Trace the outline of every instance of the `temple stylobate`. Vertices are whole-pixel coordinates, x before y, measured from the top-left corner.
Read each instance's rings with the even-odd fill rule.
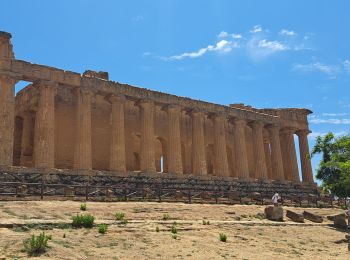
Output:
[[[86,71],[82,74],[31,63],[16,59],[12,50],[11,35],[5,32],[0,32],[0,166],[19,166],[42,169],[74,169],[88,171],[101,170],[119,173],[137,172],[150,174],[162,173],[176,176],[185,175],[240,179],[248,181],[269,181],[313,183],[313,178],[307,136],[309,132],[307,117],[311,110],[295,108],[273,109],[256,109],[242,104],[220,105],[186,98],[110,81],[106,72]],[[25,81],[30,83],[15,95],[15,84],[19,81]],[[298,154],[295,140],[298,140]],[[298,159],[301,165],[299,174]]]

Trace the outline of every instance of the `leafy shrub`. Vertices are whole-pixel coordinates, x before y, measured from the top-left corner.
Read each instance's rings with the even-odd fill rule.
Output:
[[[117,212],[115,215],[116,220],[118,220],[119,221],[124,219],[125,218],[125,214],[122,212]]]
[[[205,220],[202,220],[202,224],[205,225],[210,225],[210,222]]]
[[[101,234],[105,234],[107,232],[108,226],[105,224],[100,224],[98,230],[99,233]]]
[[[80,205],[80,210],[82,211],[86,211],[87,209],[87,205],[85,203]]]
[[[226,242],[227,240],[227,235],[223,234],[225,233],[220,233],[219,236],[220,241],[222,242]]]
[[[73,219],[72,226],[76,228],[82,228],[80,227],[90,228],[92,227],[95,219],[95,217],[89,214],[85,215],[81,215],[77,214],[76,216],[73,216]]]
[[[171,228],[171,232],[172,234],[176,234],[177,233],[177,229],[175,224],[173,224]]]
[[[51,235],[45,235],[45,233],[43,232],[37,236],[33,235],[32,235],[30,239],[26,240],[24,244],[26,252],[27,252],[29,256],[37,256],[45,252],[48,247],[48,240],[50,240],[52,239]]]
[[[166,213],[167,214],[163,214],[163,218],[161,219],[165,220],[169,220],[170,219],[170,215]]]

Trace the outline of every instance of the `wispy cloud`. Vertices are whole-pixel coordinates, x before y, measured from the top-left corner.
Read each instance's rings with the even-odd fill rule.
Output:
[[[328,132],[313,132],[309,134],[309,138],[314,139],[319,136],[324,136],[328,134]],[[337,137],[349,134],[349,132],[345,131],[341,131],[339,132],[335,132],[333,133],[335,137]]]
[[[225,53],[226,52],[230,52],[233,48],[237,48],[239,44],[229,41],[225,40],[221,40],[214,45],[216,46],[210,45],[206,47],[193,52],[187,52],[179,55],[175,55],[168,58],[166,59],[171,60],[181,60],[185,58],[197,58],[202,56],[208,52],[221,52]]]
[[[328,76],[329,78],[333,79],[337,78],[340,74],[349,73],[350,73],[350,60],[346,60],[340,64],[335,65],[318,62],[313,62],[306,64],[298,64],[298,63],[293,65],[292,70],[299,71],[305,73],[319,72],[324,74]]]
[[[347,115],[347,113],[322,113],[322,116],[327,117],[335,117],[340,116],[338,117],[345,116]]]
[[[255,25],[249,32],[244,34],[238,33],[230,33],[226,31],[221,31],[217,36],[217,41],[213,44],[211,44],[193,51],[183,53],[161,58],[164,60],[182,60],[188,58],[199,58],[210,52],[223,53],[230,53],[235,49],[246,50],[250,58],[256,61],[266,58],[266,57],[279,52],[292,51],[307,50],[304,38],[299,37],[292,40],[287,37],[279,37],[279,39],[271,39],[269,31],[264,29],[259,25]],[[297,36],[296,32],[290,30],[282,29],[279,34],[291,36]]]
[[[338,119],[340,118],[329,118],[325,119],[319,118],[312,118],[311,120],[310,118],[310,123],[317,124],[326,124],[345,125],[349,125],[350,123],[350,118]]]
[[[291,36],[296,36],[297,34],[297,33],[291,30],[282,29],[279,33],[280,35]]]

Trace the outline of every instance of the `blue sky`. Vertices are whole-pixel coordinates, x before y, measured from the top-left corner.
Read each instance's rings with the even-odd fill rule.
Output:
[[[350,1],[345,0],[325,1],[319,0],[249,1],[168,1],[164,0],[154,1],[77,1],[69,0],[51,1],[1,0],[0,30],[12,32],[16,58],[41,64],[45,64],[82,73],[87,69],[108,71],[112,80],[221,104],[244,103],[260,108],[267,107],[302,107],[310,109],[315,113],[309,118],[311,131],[310,146],[314,143],[314,136],[331,131],[340,134],[349,133],[350,119],[350,38],[349,30],[350,18]],[[316,156],[313,160],[314,169],[320,159]]]

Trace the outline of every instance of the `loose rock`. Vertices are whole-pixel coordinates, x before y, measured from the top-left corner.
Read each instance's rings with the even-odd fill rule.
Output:
[[[304,218],[310,221],[317,223],[322,223],[323,221],[323,217],[319,215],[306,211],[304,211],[303,214]]]
[[[265,215],[267,219],[274,221],[283,221],[283,208],[279,206],[278,207],[272,206],[267,206],[265,209]]]
[[[303,214],[297,213],[290,210],[287,210],[286,216],[292,220],[292,221],[300,223],[304,223],[304,218]]]

